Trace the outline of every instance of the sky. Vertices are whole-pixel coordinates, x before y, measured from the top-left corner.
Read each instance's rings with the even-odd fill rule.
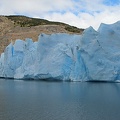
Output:
[[[0,15],[23,15],[36,18],[40,18],[49,20],[53,21],[57,21],[66,23],[80,28],[86,28],[90,26],[97,30],[100,24],[102,23],[111,24],[116,22],[120,20],[120,0],[0,0]]]

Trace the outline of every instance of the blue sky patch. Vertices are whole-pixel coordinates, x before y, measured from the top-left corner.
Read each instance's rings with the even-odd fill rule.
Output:
[[[104,4],[108,6],[115,6],[120,4],[120,0],[104,0],[103,4]]]

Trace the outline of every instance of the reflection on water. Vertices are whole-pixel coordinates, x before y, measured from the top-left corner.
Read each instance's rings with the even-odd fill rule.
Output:
[[[120,120],[120,83],[98,83],[90,82],[92,83],[86,82],[56,82],[36,81],[8,80],[4,80],[0,79],[0,120]]]

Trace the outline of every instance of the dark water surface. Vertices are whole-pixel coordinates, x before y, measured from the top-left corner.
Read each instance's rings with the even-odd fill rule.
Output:
[[[120,120],[120,83],[100,83],[74,82],[53,82],[37,81],[33,81],[11,80],[6,80],[0,79],[0,120]]]

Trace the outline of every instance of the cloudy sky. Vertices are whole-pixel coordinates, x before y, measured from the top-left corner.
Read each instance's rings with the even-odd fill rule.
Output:
[[[31,17],[43,18],[46,19],[54,21],[60,21],[72,25],[76,26],[80,28],[86,28],[90,26],[92,26],[97,30],[101,22],[104,23],[110,24],[120,20],[120,0],[0,0],[0,15],[25,15]]]

